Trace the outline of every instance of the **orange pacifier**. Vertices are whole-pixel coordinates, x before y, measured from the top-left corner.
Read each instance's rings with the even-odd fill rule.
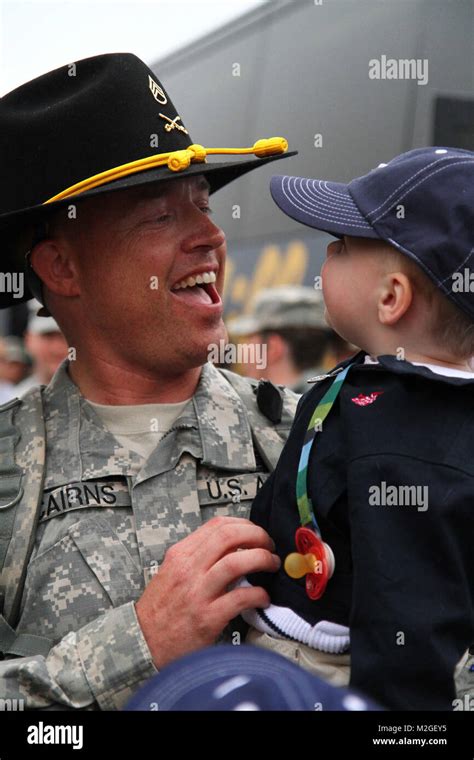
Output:
[[[335,567],[335,560],[334,555],[329,545],[323,542],[312,529],[301,527],[296,530],[295,539],[296,547],[298,551],[287,556],[284,563],[284,569],[291,578],[298,579],[306,575],[306,592],[311,600],[318,600],[323,594],[329,580],[333,575]]]

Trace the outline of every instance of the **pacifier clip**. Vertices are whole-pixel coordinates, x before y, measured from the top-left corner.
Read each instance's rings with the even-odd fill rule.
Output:
[[[296,485],[296,497],[301,526],[296,532],[295,541],[297,552],[289,554],[285,559],[284,568],[287,574],[292,578],[297,579],[306,576],[306,592],[310,599],[317,600],[323,595],[329,580],[333,575],[335,567],[335,559],[332,549],[322,539],[311,500],[308,495],[308,470],[310,454],[321,426],[331,410],[343,384],[344,380],[353,362],[345,368],[339,370],[331,385],[315,408],[308,425],[300,455]],[[307,527],[311,523],[312,528]]]

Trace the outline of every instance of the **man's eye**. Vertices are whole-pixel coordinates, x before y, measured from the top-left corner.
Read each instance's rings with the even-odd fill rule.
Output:
[[[210,215],[214,212],[213,211],[210,206],[202,206],[201,209],[202,212],[208,215]]]
[[[161,215],[160,215],[155,218],[157,222],[163,222],[168,220],[172,217],[171,216],[170,214],[163,214]]]

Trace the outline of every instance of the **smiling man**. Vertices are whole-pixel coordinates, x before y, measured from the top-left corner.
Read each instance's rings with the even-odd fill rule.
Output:
[[[31,254],[32,266],[48,289],[48,309],[61,313],[61,320],[70,345],[76,349],[76,360],[71,364],[70,375],[88,399],[103,404],[146,404],[154,402],[172,403],[190,398],[195,390],[210,343],[226,336],[221,296],[226,254],[224,233],[211,219],[208,182],[202,174],[189,178],[172,179],[157,186],[149,185],[84,201],[73,223],[64,212],[57,212],[45,239],[37,244]]]
[[[179,656],[213,643],[244,608],[265,606],[269,599],[264,589],[232,589],[235,580],[253,571],[273,572],[280,566],[267,533],[247,520],[252,500],[276,463],[297,405],[293,394],[268,384],[262,386],[217,369],[207,361],[208,346],[224,338],[222,294],[225,259],[225,235],[210,217],[209,194],[255,167],[282,157],[287,143],[281,138],[260,141],[244,152],[256,152],[258,159],[224,163],[206,162],[206,154],[220,152],[193,144],[166,91],[145,64],[130,54],[111,54],[76,62],[27,83],[0,100],[0,233],[3,237],[3,268],[26,278],[25,299],[35,295],[55,318],[68,341],[69,354],[47,387],[30,390],[22,399],[0,407],[0,611],[0,697],[23,700],[30,709],[119,709],[144,680]],[[13,303],[14,293],[3,292],[1,306]]]

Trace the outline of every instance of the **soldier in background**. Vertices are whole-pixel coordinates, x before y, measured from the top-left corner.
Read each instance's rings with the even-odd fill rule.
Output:
[[[56,321],[51,317],[42,317],[37,315],[41,305],[35,298],[28,302],[29,317],[24,337],[25,348],[33,362],[32,373],[15,386],[15,395],[20,396],[36,385],[48,385],[58,367],[67,356],[67,342]]]
[[[328,326],[324,316],[325,307],[321,292],[309,287],[292,285],[265,289],[259,292],[255,299],[251,313],[228,322],[229,335],[261,349],[252,353],[260,358],[239,368],[244,375],[258,379],[267,379],[274,383],[287,386],[297,393],[303,393],[310,389],[308,380],[323,373],[356,350],[344,341]]]
[[[5,344],[5,339],[0,338],[0,404],[8,403],[15,395],[15,385],[7,378],[9,377],[8,372],[3,372],[8,368],[6,358],[6,354],[7,352]]]
[[[25,349],[22,339],[16,336],[10,335],[0,338],[0,380],[4,383],[9,385],[13,393],[12,398],[16,395],[16,389],[19,383],[22,382],[27,375],[31,367],[31,361],[30,357]]]

